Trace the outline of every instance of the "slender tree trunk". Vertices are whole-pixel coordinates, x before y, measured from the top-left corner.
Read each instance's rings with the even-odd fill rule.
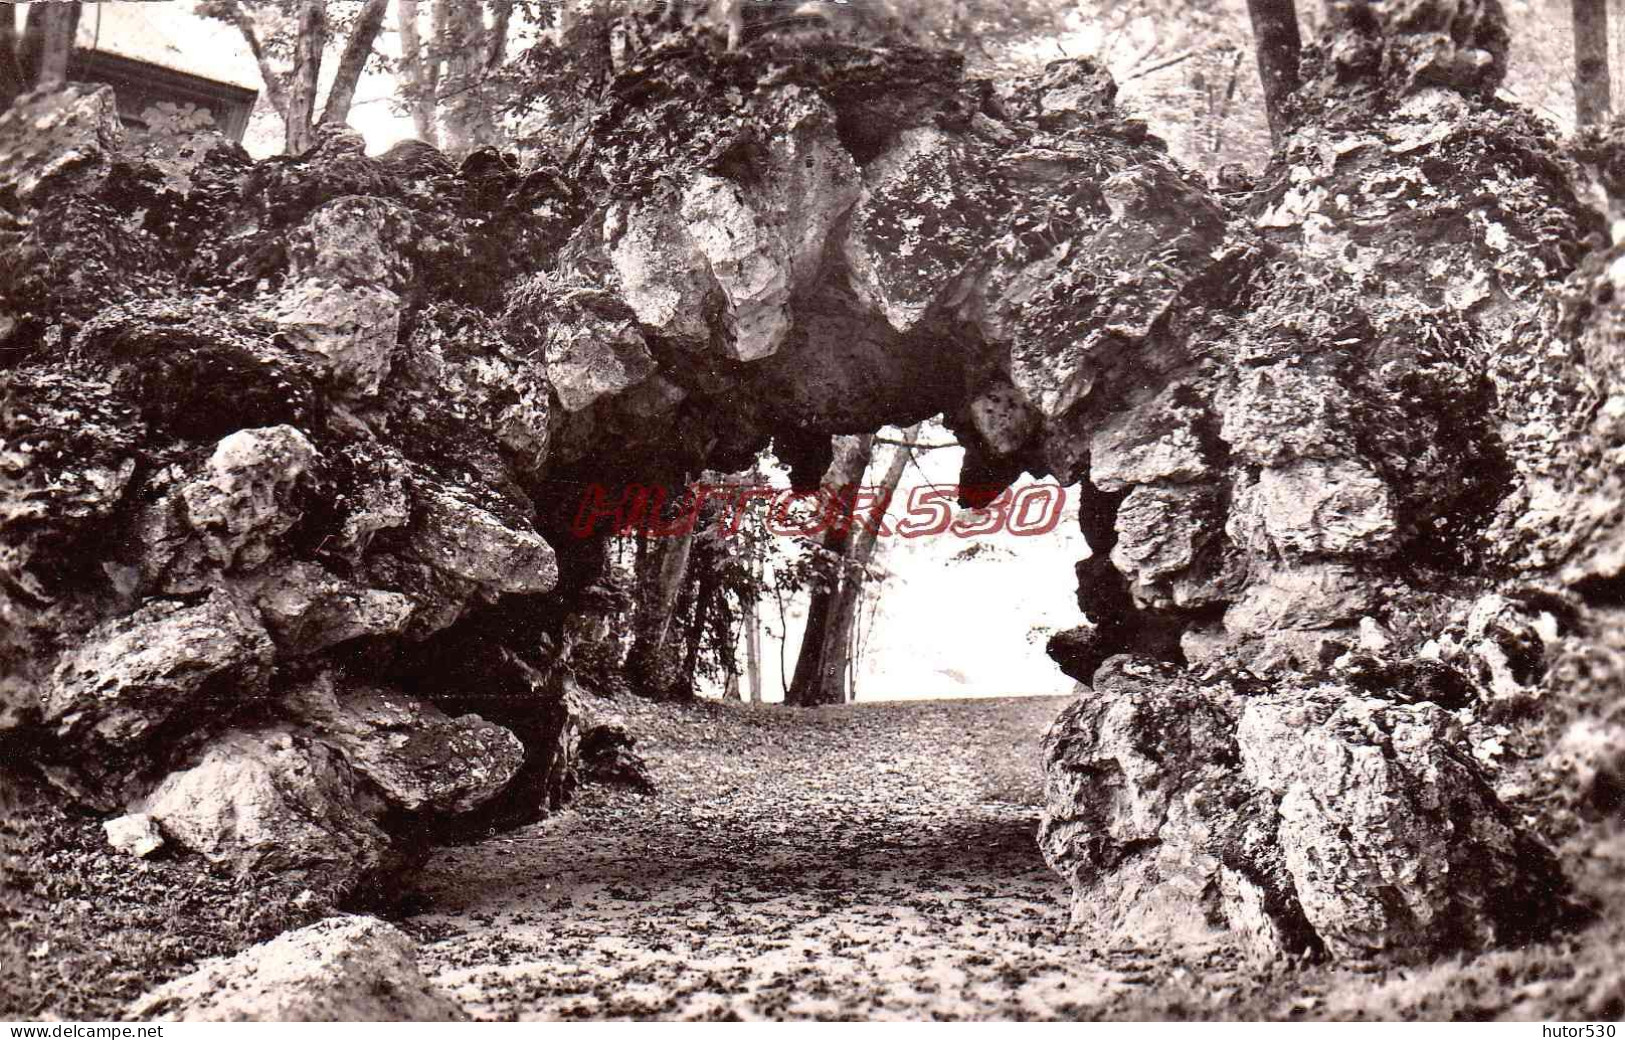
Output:
[[[579,14],[576,8],[576,0],[561,0],[558,4],[553,7],[553,16],[555,20],[553,26],[552,41],[555,47],[564,47],[570,33],[579,20]]]
[[[845,699],[841,679],[844,668],[844,629],[838,627],[842,590],[848,580],[849,556],[858,537],[847,514],[847,523],[834,525],[824,536],[822,547],[835,558],[834,571],[827,585],[814,591],[787,703],[803,706],[840,703]],[[857,492],[872,452],[873,436],[837,438],[835,457],[825,473],[823,485],[849,507]]]
[[[21,63],[22,39],[16,28],[16,7],[8,6],[0,9],[0,113],[10,108],[17,98],[28,89],[28,80]]]
[[[743,619],[742,626],[744,631],[747,669],[746,674],[749,699],[751,703],[761,703],[763,698],[761,663],[760,626],[757,600],[753,597],[745,597],[743,604]],[[759,562],[752,560],[752,569],[759,573]]]
[[[285,149],[288,154],[298,155],[310,148],[314,142],[313,133],[317,90],[327,31],[324,0],[304,0],[299,15],[288,101],[288,111],[285,118]]]
[[[704,568],[697,584],[693,602],[693,612],[687,637],[682,676],[691,691],[695,688],[701,646],[707,622],[713,608],[713,602],[718,590],[714,570],[710,568]]]
[[[389,0],[367,0],[344,47],[320,122],[347,122],[359,79],[372,55],[376,40],[382,27]]]
[[[506,60],[507,44],[515,0],[494,0],[492,7],[492,24],[487,32],[484,62],[486,73],[494,72]]]
[[[419,29],[419,8],[417,0],[399,0],[397,12],[398,16],[402,55],[402,74],[415,131],[421,141],[438,146],[438,134],[435,122],[435,101],[426,66],[429,60],[423,49],[423,44]]]
[[[33,88],[40,90],[58,90],[66,85],[68,65],[71,58],[82,5],[76,2],[37,2],[29,5],[24,42],[33,66]]]
[[[1611,112],[1607,0],[1572,0],[1572,23],[1574,50],[1574,85],[1577,124],[1582,127],[1604,123],[1609,119]]]
[[[690,531],[684,535],[656,540],[649,547],[645,581],[640,584],[637,608],[635,613],[633,644],[628,661],[628,669],[646,690],[654,691],[658,683],[663,651],[680,595],[684,589],[694,534]]]
[[[1285,101],[1300,85],[1298,68],[1301,46],[1295,0],[1247,0],[1255,43],[1256,59],[1265,100],[1266,114],[1273,144],[1278,145],[1286,130]]]
[[[496,25],[489,29],[485,26],[482,4],[463,3],[454,6],[447,15],[440,49],[448,55],[444,83],[444,98],[441,108],[441,121],[446,149],[450,154],[460,156],[497,141],[495,114],[484,86],[486,79],[505,50],[511,4],[495,6]]]
[[[824,683],[841,690],[843,703],[851,700],[853,691],[851,676],[854,671],[854,634],[868,567],[878,542],[878,524],[865,523],[858,526],[843,566],[843,574],[835,599],[835,605],[825,635],[823,656],[825,671]],[[911,451],[918,440],[920,425],[916,424],[903,431],[902,444],[895,448],[881,487],[887,503],[899,485]]]

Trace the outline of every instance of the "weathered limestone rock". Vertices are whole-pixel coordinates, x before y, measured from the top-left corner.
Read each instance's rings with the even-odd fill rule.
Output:
[[[469,826],[515,826],[534,821],[567,801],[575,787],[581,737],[588,723],[587,698],[565,667],[554,666],[544,673],[495,640],[475,624],[436,634],[401,666],[414,692],[432,701],[449,715],[482,718],[518,736],[524,747],[523,764],[499,796],[467,816]]]
[[[148,992],[129,1005],[128,1017],[138,1020],[198,1022],[304,1022],[461,1021],[467,1018],[460,1006],[425,980],[417,965],[415,943],[399,929],[373,917],[342,916],[323,920],[250,948],[233,957],[209,959],[191,973]]]
[[[962,278],[993,237],[995,224],[1007,209],[1010,201],[985,188],[988,180],[979,147],[941,130],[923,127],[902,132],[889,150],[863,168],[863,190],[852,215],[852,229],[846,240],[846,259],[852,270],[852,284],[865,304],[881,313],[894,330],[910,333],[958,279]]]
[[[506,320],[516,333],[542,339],[548,379],[567,413],[581,411],[600,398],[633,387],[654,372],[655,366],[638,323],[642,320],[628,304],[601,290],[581,288],[560,289],[552,285],[551,279],[540,278],[519,291],[511,302]]]
[[[1462,745],[1459,725],[1437,703],[1396,703],[1337,680],[1293,680],[1269,690],[1224,679],[1200,683],[1166,665],[1116,657],[1097,670],[1094,691],[1065,710],[1045,737],[1046,810],[1039,837],[1047,861],[1072,884],[1074,924],[1097,941],[1144,944],[1149,936],[1190,944],[1231,940],[1264,957],[1323,950],[1340,959],[1414,961],[1443,953],[1522,941],[1554,925],[1566,886],[1552,854],[1527,834],[1493,794]]]
[[[41,695],[42,715],[58,737],[90,740],[126,748],[147,740],[168,723],[193,719],[212,702],[231,707],[264,695],[274,648],[257,618],[223,594],[216,594],[195,605],[158,601],[98,625],[58,661]]]
[[[1090,449],[1090,482],[1104,492],[1122,491],[1133,485],[1148,485],[1163,481],[1175,483],[1197,481],[1211,474],[1197,425],[1206,416],[1199,390],[1188,384],[1174,384],[1155,398],[1110,418],[1092,435]]]
[[[1350,650],[1357,642],[1355,631],[1342,625],[1317,630],[1272,630],[1256,635],[1241,635],[1225,631],[1222,627],[1190,629],[1181,634],[1180,645],[1188,665],[1209,671],[1242,669],[1264,677],[1285,673],[1312,673],[1324,670]]]
[[[374,783],[391,805],[401,810],[464,813],[494,798],[513,779],[523,763],[525,748],[511,732],[471,714],[452,719],[430,704],[407,694],[376,687],[350,686],[338,690],[332,676],[324,675],[289,694],[286,703],[314,735],[340,752],[355,771]]]
[[[1116,519],[1118,539],[1110,554],[1111,563],[1129,580],[1136,599],[1144,603],[1170,603],[1174,594],[1157,588],[1191,568],[1214,535],[1212,516],[1217,507],[1211,490],[1201,486],[1137,485],[1122,502]]]
[[[1008,101],[1009,107],[1045,130],[1062,133],[1095,129],[1115,118],[1114,102],[1118,88],[1108,70],[1091,59],[1051,62],[1041,75],[1017,85]]]
[[[719,291],[698,244],[690,236],[680,213],[666,201],[613,206],[604,213],[601,235],[620,287],[619,297],[634,313],[637,323],[697,350],[709,343],[710,329],[703,317],[707,299]]]
[[[418,313],[386,391],[396,414],[405,418],[405,428],[423,432],[426,439],[439,430],[479,431],[493,442],[507,464],[521,477],[539,476],[546,466],[551,438],[550,384],[539,349],[508,341],[497,322],[471,307],[435,306]]]
[[[125,400],[137,405],[154,435],[169,435],[191,441],[214,441],[240,430],[288,425],[310,434],[314,427],[320,400],[321,373],[313,372],[299,353],[278,343],[274,327],[253,314],[198,306],[177,293],[149,300],[141,294],[104,308],[84,322],[72,344],[73,353],[89,367],[106,373]]]
[[[376,287],[398,293],[405,290],[411,282],[411,268],[406,256],[415,231],[409,210],[394,201],[366,196],[347,196],[333,200],[313,212],[307,221],[288,235],[289,279],[318,285]]]
[[[453,578],[508,593],[538,593],[550,590],[559,576],[553,549],[536,533],[505,522],[487,510],[443,490],[422,486],[416,489],[412,526],[414,553],[428,566]]]
[[[145,814],[128,814],[103,823],[103,828],[109,844],[120,851],[137,858],[145,858],[162,848],[166,844],[153,818]]]
[[[1219,435],[1237,461],[1261,465],[1273,465],[1303,458],[1336,458],[1353,453],[1356,434],[1348,396],[1334,377],[1314,363],[1279,362],[1241,368],[1220,389],[1216,403],[1220,421]]]
[[[1394,500],[1385,482],[1367,467],[1347,459],[1331,463],[1308,459],[1283,467],[1269,467],[1261,470],[1256,481],[1243,481],[1236,487],[1226,531],[1233,541],[1261,555],[1273,554],[1283,557],[1321,556],[1325,555],[1381,557],[1392,550],[1398,532]]]
[[[991,386],[976,397],[967,408],[975,431],[995,454],[1008,455],[1016,453],[1028,444],[1040,428],[1041,419],[1037,412],[1015,388],[1006,384]]]
[[[410,466],[400,455],[374,442],[350,443],[329,455],[326,467],[333,494],[332,509],[335,518],[332,548],[356,565],[363,560],[374,538],[380,533],[405,527],[411,519],[411,502],[408,490]]]
[[[1172,669],[1118,656],[1095,672],[1095,692],[1065,709],[1045,736],[1046,809],[1040,829],[1040,845],[1048,863],[1072,885],[1073,924],[1096,942],[1177,943],[1182,947],[1214,945],[1226,939],[1231,916],[1263,946],[1253,951],[1265,957],[1300,952],[1312,941],[1275,841],[1275,817],[1266,797],[1237,775],[1233,689],[1208,691],[1178,680]],[[1221,871],[1233,876],[1221,885]]]
[[[21,725],[37,711],[40,690],[58,641],[95,621],[72,601],[71,561],[84,558],[80,540],[94,537],[122,502],[136,471],[136,445],[146,430],[138,415],[105,381],[40,370],[0,373],[0,730]]]
[[[302,879],[326,892],[344,894],[401,866],[402,854],[379,824],[386,807],[382,798],[326,743],[286,726],[253,731],[234,730],[214,739],[195,764],[172,773],[131,809],[154,818],[169,837],[213,862],[238,871],[281,871]]]
[[[1228,632],[1243,635],[1263,634],[1280,629],[1317,629],[1353,621],[1370,611],[1380,600],[1380,588],[1372,578],[1351,565],[1338,562],[1312,562],[1261,569],[1225,613],[1224,625]]]
[[[404,309],[402,299],[390,290],[373,285],[350,287],[318,280],[307,280],[292,287],[277,300],[269,315],[289,343],[315,360],[340,392],[359,397],[374,396],[389,369]]]
[[[1489,788],[1464,750],[1456,721],[1434,704],[1396,705],[1333,687],[1329,690],[1296,690],[1248,701],[1235,732],[1245,776],[1278,799],[1279,842],[1303,912],[1332,955],[1344,959],[1416,960],[1450,948],[1478,949],[1518,942],[1550,928],[1565,883],[1553,855],[1530,838]]]
[[[858,168],[838,138],[836,116],[826,101],[803,86],[791,84],[768,89],[756,102],[762,126],[718,144],[710,162],[691,169],[668,168],[673,194],[606,206],[598,233],[582,247],[603,252],[614,275],[617,292],[647,331],[697,352],[716,352],[741,362],[774,355],[791,331],[791,296],[811,283],[820,268],[828,235],[859,196]],[[717,307],[725,314],[726,329],[714,329],[706,312]]]
[[[188,523],[203,539],[211,557],[220,567],[250,570],[262,565],[274,553],[274,540],[287,533],[302,516],[301,495],[309,486],[319,454],[302,431],[286,425],[264,429],[239,431],[219,441],[201,476],[180,490]]]
[[[260,590],[255,601],[267,629],[281,651],[292,656],[309,655],[358,637],[391,635],[403,631],[415,607],[408,595],[364,587],[342,580],[315,564],[298,561],[275,573]]]

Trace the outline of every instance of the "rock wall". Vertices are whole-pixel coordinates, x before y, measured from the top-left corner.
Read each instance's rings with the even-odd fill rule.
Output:
[[[1598,224],[1544,126],[1490,97],[1506,47],[1494,5],[1419,1],[1341,17],[1308,62],[1290,136],[1256,190],[1217,194],[1114,108],[1111,78],[1087,61],[1063,62],[1006,91],[964,77],[952,54],[769,40],[733,56],[700,45],[627,52],[601,65],[605,101],[567,169],[520,172],[490,151],[454,167],[421,144],[367,158],[353,132],[329,126],[310,154],[256,164],[216,141],[161,160],[124,153],[104,90],[31,98],[0,119],[0,409],[0,724],[38,769],[87,805],[145,811],[182,844],[224,861],[320,872],[353,889],[441,828],[530,813],[564,795],[582,722],[571,662],[603,553],[568,532],[584,484],[656,483],[744,465],[771,440],[816,473],[832,436],[944,414],[966,447],[964,498],[974,505],[1024,469],[1076,486],[1093,555],[1076,570],[1085,622],[1050,647],[1067,673],[1102,689],[1063,716],[1051,738],[1045,852],[1074,885],[1079,923],[1114,933],[1169,913],[1168,886],[1266,948],[1397,957],[1525,935],[1503,902],[1556,907],[1562,879],[1461,748],[1457,723],[1539,678],[1554,602],[1618,574],[1613,355],[1597,260],[1554,300]],[[1261,759],[1247,736],[1269,726],[1306,728],[1302,756]],[[1481,859],[1486,887],[1470,897],[1438,879]],[[1368,833],[1391,803],[1408,823],[1404,837]],[[67,159],[42,163],[32,128],[47,125]],[[1187,762],[1162,767],[1164,745],[1191,749]]]

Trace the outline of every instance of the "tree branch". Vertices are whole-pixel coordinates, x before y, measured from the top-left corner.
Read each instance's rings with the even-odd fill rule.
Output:
[[[367,0],[344,47],[320,122],[346,122],[360,76],[372,55],[374,44],[381,29],[389,0]]]
[[[958,442],[930,443],[919,443],[909,440],[888,438],[876,435],[873,443],[904,447],[922,451],[962,447]]]
[[[271,64],[253,23],[244,9],[236,0],[226,0],[225,6],[238,30],[245,40],[258,66],[267,96],[277,114],[286,121],[288,114],[288,105],[286,91],[281,77]]]
[[[1127,82],[1150,75],[1169,67],[1185,61],[1196,55],[1197,51],[1193,49],[1184,52],[1164,60],[1146,68],[1137,70],[1123,77],[1122,82]]]

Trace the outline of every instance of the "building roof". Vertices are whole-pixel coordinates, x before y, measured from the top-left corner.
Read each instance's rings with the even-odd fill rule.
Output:
[[[258,92],[263,87],[254,58],[237,30],[228,24],[197,16],[185,1],[145,2],[141,0],[107,0],[84,5],[75,46],[85,50],[95,50],[169,70]]]

